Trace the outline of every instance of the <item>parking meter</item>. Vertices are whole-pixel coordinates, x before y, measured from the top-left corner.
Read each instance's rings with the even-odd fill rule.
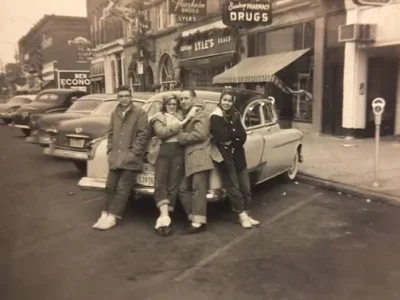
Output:
[[[375,119],[375,125],[381,125],[382,115],[384,111],[385,105],[385,100],[381,98],[375,98],[372,103],[372,107]]]
[[[372,107],[375,119],[375,152],[374,173],[374,179],[373,186],[375,187],[379,187],[378,178],[379,158],[379,154],[380,132],[380,127],[382,119],[382,115],[384,111],[385,105],[385,100],[382,98],[375,98],[372,103]]]

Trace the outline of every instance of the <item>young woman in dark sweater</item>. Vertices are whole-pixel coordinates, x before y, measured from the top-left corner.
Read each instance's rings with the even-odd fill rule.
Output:
[[[239,214],[239,222],[245,228],[250,228],[255,225],[259,225],[259,221],[255,220],[248,215],[249,206],[251,201],[251,191],[244,148],[243,146],[247,138],[247,134],[241,122],[241,118],[240,114],[234,107],[235,97],[233,93],[227,92],[223,92],[220,98],[219,104],[210,116],[210,129],[212,138],[211,141],[218,150],[221,158],[216,160],[216,166],[220,172],[224,187],[226,189],[234,211]]]

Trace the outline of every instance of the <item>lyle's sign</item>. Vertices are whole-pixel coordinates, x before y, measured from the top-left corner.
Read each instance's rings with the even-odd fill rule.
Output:
[[[238,25],[246,27],[252,26],[263,25],[268,25],[272,23],[272,9],[271,0],[257,0],[259,1],[251,0],[227,0],[223,3],[222,12],[222,19],[224,24],[228,26],[233,26]]]

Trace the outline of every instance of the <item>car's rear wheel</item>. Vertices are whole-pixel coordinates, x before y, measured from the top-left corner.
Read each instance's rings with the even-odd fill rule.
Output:
[[[295,179],[298,173],[299,169],[299,155],[298,151],[296,151],[292,161],[292,164],[288,171],[287,170],[284,174],[284,177],[285,181],[291,182],[292,181]]]
[[[21,129],[24,135],[28,137],[29,135],[30,137],[30,129]]]
[[[75,160],[77,161],[73,161],[76,168],[81,172],[85,174],[86,174],[87,170],[87,162],[85,161],[79,161]]]

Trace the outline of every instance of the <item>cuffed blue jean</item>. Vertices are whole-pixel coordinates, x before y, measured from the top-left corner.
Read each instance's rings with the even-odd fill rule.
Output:
[[[220,163],[217,163],[216,165],[220,172],[223,185],[227,192],[232,208],[233,212],[241,213],[249,210],[252,196],[251,193],[251,189],[249,177],[247,170],[245,169],[239,171],[237,170],[233,161],[225,161],[225,160]]]

